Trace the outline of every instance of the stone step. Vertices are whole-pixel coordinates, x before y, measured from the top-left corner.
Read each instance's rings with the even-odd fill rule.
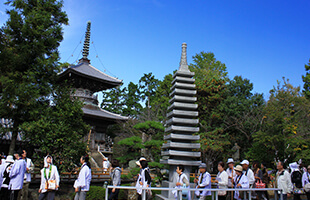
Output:
[[[181,117],[187,117],[191,118],[198,117],[198,111],[192,111],[176,110],[172,110],[171,112],[167,113],[167,118],[174,117],[174,116]]]
[[[201,163],[201,161],[186,161],[182,160],[170,159],[160,159],[160,163],[164,164],[175,165],[193,166],[199,166]]]
[[[182,140],[180,139],[185,140],[196,141],[200,139],[200,136],[198,135],[192,135],[180,134],[172,133],[168,135],[166,135],[164,136],[164,140],[174,140],[172,139]]]
[[[201,153],[202,152],[196,152],[184,151],[172,150],[168,150],[166,151],[162,151],[161,154],[163,156],[177,156],[192,157],[199,157],[200,159]]]
[[[196,85],[195,84],[185,83],[176,82],[171,88],[170,90],[174,90],[176,88],[185,89],[189,89],[191,90],[196,89]]]
[[[169,132],[167,133],[174,132],[186,132],[195,133],[199,132],[199,127],[195,127],[183,126],[178,126],[172,125],[165,129],[165,132]]]
[[[199,149],[200,147],[200,143],[188,143],[178,142],[174,142],[168,141],[168,142],[163,144],[162,148],[165,149],[174,148],[191,149]]]
[[[176,95],[172,97],[169,101],[169,103],[178,102],[184,102],[193,103],[197,101],[197,97],[193,97],[183,96]]]
[[[175,102],[171,104],[168,108],[168,110],[176,109],[185,110],[196,110],[198,108],[198,104],[190,103],[183,103]]]
[[[196,90],[180,89],[177,88],[173,90],[169,95],[169,96],[173,97],[171,96],[177,95],[188,96],[192,97],[192,96],[196,95],[197,91],[196,93]]]
[[[196,125],[199,123],[199,119],[191,119],[181,118],[173,117],[169,119],[169,120],[165,123],[169,125],[172,124],[187,124],[195,126]]]

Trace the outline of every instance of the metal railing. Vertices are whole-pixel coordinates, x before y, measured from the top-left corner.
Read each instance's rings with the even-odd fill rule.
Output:
[[[244,192],[244,199],[246,199],[251,200],[252,198],[252,192],[263,191],[274,191],[274,200],[277,200],[278,195],[276,191],[280,191],[280,199],[278,200],[283,200],[283,197],[282,190],[277,188],[244,188],[246,189],[239,188],[235,188],[215,189],[206,189],[186,188],[176,188],[156,187],[139,187],[139,188],[131,186],[113,186],[109,185],[106,189],[105,194],[105,200],[108,200],[108,193],[109,189],[114,189],[112,188],[120,189],[131,190],[142,189],[142,200],[146,200],[146,191],[148,190],[152,190],[169,191],[176,190],[178,191],[178,195],[177,199],[182,200],[182,190],[193,191],[211,191],[212,200],[218,200],[218,192],[221,191],[235,191]],[[246,192],[247,193],[249,194],[247,196]]]

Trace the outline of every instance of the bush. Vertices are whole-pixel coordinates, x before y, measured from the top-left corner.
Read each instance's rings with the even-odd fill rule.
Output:
[[[98,186],[90,186],[89,192],[88,190],[86,197],[86,200],[101,200],[105,198],[105,188]]]

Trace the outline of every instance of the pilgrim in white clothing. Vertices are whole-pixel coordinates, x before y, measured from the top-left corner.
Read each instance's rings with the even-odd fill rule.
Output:
[[[49,155],[44,158],[44,168],[41,169],[41,182],[39,192],[40,193],[39,200],[43,200],[46,196],[48,200],[53,200],[55,196],[55,191],[58,190],[60,179],[60,178],[57,167],[56,166],[52,164],[52,157]],[[55,189],[49,190],[51,189],[48,190],[47,186],[47,182],[51,180],[54,180],[55,182]]]
[[[234,182],[235,188],[241,188],[245,189],[249,188],[249,182],[247,176],[245,174],[241,173],[241,175],[237,175],[234,180]],[[241,200],[239,193],[239,191],[235,191],[234,198],[238,200]],[[243,192],[242,190],[241,192]],[[241,185],[238,185],[239,184]]]
[[[85,200],[86,198],[86,194],[89,190],[91,179],[91,170],[89,166],[88,165],[89,157],[85,156],[82,156],[80,160],[82,164],[80,172],[79,171],[78,179],[75,181],[74,186],[76,194],[74,200]]]

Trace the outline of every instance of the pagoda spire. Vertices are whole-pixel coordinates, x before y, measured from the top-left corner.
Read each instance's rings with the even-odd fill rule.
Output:
[[[81,60],[87,61],[89,62],[88,56],[89,54],[90,37],[90,33],[91,23],[89,20],[87,23],[87,28],[86,30],[84,43],[83,48],[82,54],[83,56]]]
[[[180,63],[179,70],[182,71],[189,71],[187,61],[187,45],[186,43],[182,43],[182,51]]]

